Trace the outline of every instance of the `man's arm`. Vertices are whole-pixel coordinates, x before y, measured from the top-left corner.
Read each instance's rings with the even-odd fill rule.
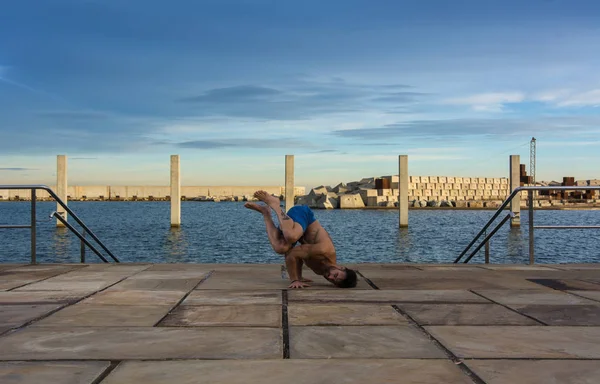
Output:
[[[292,283],[290,284],[289,288],[302,288],[311,286],[302,281],[302,270],[303,260],[310,256],[310,245],[301,245],[294,248],[287,253],[285,257],[285,262],[289,277]]]

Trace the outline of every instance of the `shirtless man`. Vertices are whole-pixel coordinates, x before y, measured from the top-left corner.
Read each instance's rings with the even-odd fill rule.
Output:
[[[300,288],[309,287],[310,280],[302,278],[302,267],[304,263],[313,271],[338,287],[343,288],[351,288],[356,286],[357,278],[355,271],[336,264],[336,250],[328,233],[314,217],[313,212],[306,206],[294,206],[286,214],[280,206],[280,200],[264,191],[256,191],[254,197],[267,204],[265,205],[249,202],[244,206],[262,213],[266,226],[267,235],[274,251],[285,256],[285,261],[289,277],[291,281],[289,288]],[[276,227],[271,216],[271,209],[277,214],[281,229]],[[300,245],[294,246],[299,241]]]

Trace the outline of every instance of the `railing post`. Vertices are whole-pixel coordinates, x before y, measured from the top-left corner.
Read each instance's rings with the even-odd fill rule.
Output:
[[[85,263],[85,244],[83,240],[84,239],[80,240],[80,261],[81,263]],[[85,231],[82,231],[82,238],[85,238]]]
[[[31,191],[31,264],[37,264],[36,251],[36,229],[37,231],[36,222],[36,201],[37,197],[36,190],[32,188]]]
[[[534,209],[533,205],[534,201],[534,191],[529,189],[528,193],[529,215],[529,265],[533,265],[535,261],[534,250]]]
[[[485,264],[489,264],[490,260],[490,246],[489,242],[491,241],[487,241],[485,244]]]

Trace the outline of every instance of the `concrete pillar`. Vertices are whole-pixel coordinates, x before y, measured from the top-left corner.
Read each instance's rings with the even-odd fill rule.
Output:
[[[408,155],[399,155],[399,205],[398,203],[399,211],[399,227],[404,228],[408,227],[408,186],[409,182],[408,163]]]
[[[286,212],[294,206],[294,155],[286,155],[285,158],[285,208]]]
[[[510,155],[510,159],[509,168],[510,176],[509,180],[510,186],[510,192],[514,191],[516,188],[520,187],[520,155]],[[510,209],[515,215],[511,220],[511,227],[520,227],[520,194],[517,194],[512,200],[510,204]]]
[[[171,155],[170,170],[170,197],[171,219],[171,227],[179,227],[181,224],[181,194],[180,171],[180,160],[179,155]]]
[[[67,205],[67,191],[68,187],[67,180],[67,155],[57,155],[57,169],[56,173],[57,177],[56,188],[56,193],[59,198]],[[67,214],[63,208],[57,203],[57,212],[63,216],[66,221],[67,218]],[[57,227],[65,227],[58,219],[56,223]]]

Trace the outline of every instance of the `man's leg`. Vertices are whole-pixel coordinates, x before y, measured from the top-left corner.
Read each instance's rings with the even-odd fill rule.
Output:
[[[259,190],[254,193],[254,197],[266,203],[275,213],[278,219],[284,236],[288,243],[293,244],[297,242],[303,236],[304,230],[300,224],[294,222],[281,207],[279,199],[276,197],[272,196],[265,191]]]
[[[269,206],[259,204],[255,203],[249,202],[244,205],[246,208],[254,210],[260,212],[263,216],[266,227],[267,235],[274,251],[280,254],[284,254],[291,249],[292,245],[287,243],[281,232],[275,225],[272,218],[271,214],[271,210]]]

